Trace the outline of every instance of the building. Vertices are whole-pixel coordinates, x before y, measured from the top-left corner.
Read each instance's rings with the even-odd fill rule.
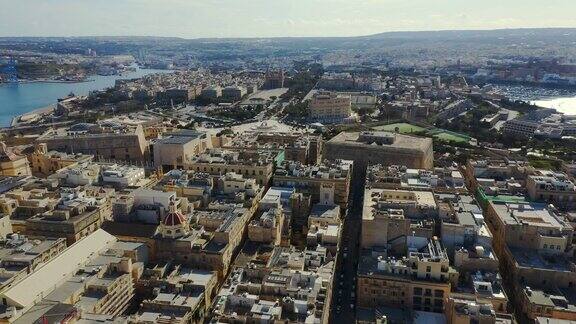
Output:
[[[487,205],[486,218],[494,237],[494,248],[501,262],[502,275],[511,288],[509,292],[515,296],[515,305],[528,319],[535,320],[538,316],[555,317],[562,319],[574,319],[574,311],[570,309],[574,303],[573,294],[573,288],[576,282],[576,266],[571,259],[573,255],[573,237],[574,229],[557,209],[545,204],[529,203],[513,203],[491,202]]]
[[[257,216],[248,225],[248,238],[250,241],[264,243],[271,243],[275,245],[281,245],[284,222],[284,214],[282,209],[274,208],[269,209],[258,212]]]
[[[63,185],[77,187],[75,186],[93,185],[97,184],[100,179],[101,165],[95,163],[90,162],[86,162],[72,165],[60,170],[56,173],[49,177],[56,179]]]
[[[525,193],[526,179],[528,175],[532,174],[536,171],[527,161],[507,159],[485,159],[479,160],[469,159],[466,165],[465,174],[467,185],[474,191],[480,189],[485,193],[489,195],[509,195],[511,196]]]
[[[273,89],[284,88],[285,76],[285,75],[284,71],[280,69],[281,70],[269,70],[266,72],[264,84],[262,88],[265,89]]]
[[[485,215],[494,236],[494,247],[498,250],[506,247],[526,249],[547,254],[562,254],[570,250],[574,233],[574,229],[570,225],[565,218],[556,211],[545,204],[531,203],[506,203],[490,202]]]
[[[48,150],[53,150],[72,154],[77,153],[92,155],[98,158],[110,160],[131,161],[138,162],[145,161],[149,154],[148,142],[146,140],[142,125],[131,128],[113,124],[104,124],[100,125],[86,124],[77,124],[66,129],[59,129],[49,131],[36,140],[41,143],[46,143]]]
[[[250,322],[297,322],[328,323],[331,300],[331,294],[334,262],[326,253],[326,249],[319,247],[315,250],[298,251],[293,247],[274,247],[272,251],[257,255],[244,266],[235,269],[225,283],[217,297],[211,318],[221,322],[237,321]]]
[[[201,93],[201,97],[206,100],[215,100],[221,97],[222,95],[222,88],[219,86],[212,86],[214,87],[209,87],[202,90]]]
[[[416,169],[411,169],[404,166],[393,165],[387,167],[380,165],[373,165],[368,167],[366,180],[366,184],[373,188],[392,189],[415,190],[442,192],[453,192],[466,193],[467,191],[465,184],[464,177],[460,171],[455,168],[441,168],[437,167],[432,170]]]
[[[78,318],[80,314],[106,315],[115,316],[125,311],[134,295],[134,280],[138,278],[138,262],[148,262],[143,257],[145,248],[140,244],[124,244],[103,230],[98,230],[87,237],[66,249],[56,256],[46,262],[46,264],[0,293],[3,302],[2,309],[2,318],[6,321],[12,322],[18,320],[24,323],[31,323],[45,319],[52,314],[57,315],[52,310],[63,305],[69,305],[65,308],[60,308],[62,318]]]
[[[526,315],[528,319],[540,323],[564,323],[568,323],[576,321],[576,300],[572,288],[568,289],[550,289],[542,290],[529,287],[525,287],[521,292],[519,297],[522,311]]]
[[[101,171],[101,180],[102,184],[109,185],[119,189],[131,187],[137,187],[140,185],[147,183],[146,178],[145,172],[144,168],[140,167],[126,165],[112,164],[102,164]]]
[[[198,155],[213,147],[213,143],[212,138],[209,134],[186,130],[179,130],[181,131],[166,134],[166,137],[159,139],[153,143],[153,154],[154,166],[163,168],[165,170],[170,170],[174,168],[183,168],[186,163]]]
[[[28,160],[25,156],[21,156],[14,153],[10,150],[8,148],[4,142],[0,142],[0,176],[21,176],[32,175]]]
[[[440,230],[442,241],[448,252],[450,257],[453,261],[454,266],[461,271],[485,271],[498,272],[498,259],[495,254],[492,247],[493,238],[483,216],[482,210],[471,196],[465,195],[436,195],[439,207],[439,214],[441,221]]]
[[[354,77],[348,73],[325,73],[319,81],[317,87],[320,89],[339,91],[344,91],[355,90],[356,88]]]
[[[187,198],[190,202],[194,204],[197,202],[202,206],[206,206],[210,201],[212,193],[215,190],[214,177],[207,173],[176,169],[168,172],[160,182],[163,191],[168,192],[175,192],[177,196]]]
[[[308,220],[307,228],[308,230],[306,240],[308,247],[315,247],[319,245],[323,246],[330,250],[332,253],[336,254],[338,245],[340,240],[341,223],[340,216],[340,206],[336,205],[327,205],[317,204],[312,207]]]
[[[206,270],[217,271],[219,278],[223,278],[228,272],[232,264],[234,254],[245,237],[247,224],[254,214],[253,210],[245,208],[232,204],[217,204],[210,208],[191,212],[190,216],[185,215],[179,210],[171,207],[171,211],[161,222],[156,239],[156,258],[160,260],[171,260],[189,266]]]
[[[297,133],[249,131],[235,136],[222,148],[233,150],[251,150],[258,149],[274,151],[278,151],[279,154],[283,154],[285,160],[296,161],[307,164],[316,164],[321,162],[323,145],[323,141],[321,136],[307,133]]]
[[[322,91],[314,94],[309,104],[310,118],[323,122],[342,122],[350,118],[352,114],[351,103],[351,95],[342,95],[332,92],[326,92]]]
[[[216,291],[216,287],[218,283],[216,272],[187,268],[179,265],[171,266],[168,262],[161,265],[145,269],[143,276],[139,281],[139,286],[146,287],[146,293],[152,297],[143,301],[136,314],[129,317],[127,322],[134,323],[176,323],[180,324],[191,323],[202,323],[206,316]]]
[[[526,187],[528,195],[532,200],[553,204],[558,208],[565,210],[571,210],[576,208],[576,189],[574,184],[570,178],[566,174],[552,171],[538,170],[533,174],[528,176],[526,182]]]
[[[69,154],[64,152],[52,151],[48,151],[46,143],[37,143],[35,146],[35,150],[32,154],[28,156],[33,175],[41,177],[47,177],[67,167],[92,161],[93,156],[78,153],[74,154]]]
[[[414,239],[414,244],[410,244],[405,256],[397,258],[390,256],[379,255],[375,252],[368,254],[362,255],[358,269],[357,307],[375,308],[380,306],[395,307],[411,310],[443,313],[449,296],[452,284],[457,281],[458,273],[450,267],[448,257],[445,250],[437,239],[429,240]]]
[[[362,217],[361,238],[361,247],[367,249],[397,245],[399,250],[405,248],[408,236],[415,234],[422,237],[432,238],[434,231],[434,224],[433,220],[438,213],[438,209],[433,194],[429,192],[405,191],[386,189],[365,189]]]
[[[191,86],[189,87],[180,87],[170,88],[156,93],[156,100],[157,100],[163,103],[178,105],[177,104],[187,103],[192,101],[201,94],[201,86]]]
[[[184,168],[194,171],[208,173],[212,175],[220,175],[232,172],[243,175],[247,178],[251,178],[256,179],[259,185],[266,186],[272,177],[274,166],[278,162],[280,157],[273,152],[261,150],[253,151],[244,151],[240,152],[228,150],[216,149],[208,150],[204,153],[197,156],[192,157]]]
[[[3,274],[3,280],[0,286],[0,292],[13,285],[35,271],[35,270],[61,253],[67,248],[66,240],[62,238],[38,238],[33,239],[21,234],[12,233],[7,235],[0,243],[0,270]]]
[[[446,310],[446,317],[447,323],[458,324],[478,323],[503,324],[512,324],[514,323],[512,315],[498,314],[490,303],[485,303],[465,298],[453,297],[451,296],[448,300]]]
[[[352,133],[342,132],[327,142],[325,143],[324,158],[329,159],[342,159],[354,161],[356,170],[362,174],[368,165],[377,164],[381,164],[385,166],[394,165],[404,165],[409,168],[424,169],[429,170],[433,168],[433,147],[431,138],[422,138],[398,134],[383,132],[370,132]]]
[[[353,162],[345,160],[336,160],[334,161],[326,161],[319,165],[307,165],[292,161],[284,161],[275,171],[273,180],[274,186],[283,187],[294,187],[298,192],[302,192],[311,196],[312,203],[319,203],[325,205],[329,205],[338,204],[344,211],[348,205],[350,185],[353,169]]]
[[[554,109],[538,109],[536,110],[505,122],[502,130],[505,134],[518,137],[529,138],[534,136],[544,138],[554,138],[558,139],[564,136],[574,136],[576,133],[576,125],[573,120],[574,119],[559,113]]]
[[[239,86],[232,86],[222,89],[222,98],[229,101],[234,102],[240,101],[247,93],[247,92],[246,88]]]
[[[70,245],[98,230],[105,219],[111,218],[111,198],[115,190],[104,190],[100,188],[86,188],[80,187],[75,189],[62,188],[60,191],[60,198],[57,205],[52,209],[35,215],[25,220],[25,234],[30,236],[59,237],[66,238],[68,245]]]

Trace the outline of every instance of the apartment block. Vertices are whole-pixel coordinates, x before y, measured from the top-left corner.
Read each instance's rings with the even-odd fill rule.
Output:
[[[326,161],[319,165],[305,165],[301,163],[293,161],[285,161],[278,166],[274,174],[273,182],[275,186],[286,187],[294,187],[298,192],[302,192],[308,194],[312,197],[312,202],[327,205],[338,204],[343,210],[347,209],[350,187],[350,182],[353,170],[353,162],[345,160],[336,160],[334,161]]]
[[[432,190],[436,192],[453,192],[466,193],[467,191],[465,184],[464,177],[458,169],[454,168],[434,168],[433,170],[415,169],[411,169],[404,166],[393,165],[388,167],[381,165],[373,165],[368,167],[366,179],[367,185],[373,188],[390,189],[415,190],[423,190],[427,191]]]
[[[446,304],[452,285],[457,282],[458,273],[450,266],[448,257],[439,240],[415,240],[410,245],[405,257],[396,258],[392,256],[380,255],[376,252],[369,252],[361,257],[358,270],[357,306],[371,308],[382,306],[395,307],[419,311],[428,311],[440,313],[444,312]]]
[[[576,189],[574,184],[570,178],[566,174],[552,171],[538,170],[533,174],[528,176],[526,182],[526,187],[528,195],[532,200],[553,204],[558,208],[565,210],[573,210],[576,206]]]
[[[277,162],[278,156],[272,152],[266,151],[248,151],[238,152],[229,150],[213,149],[191,159],[186,165],[185,169],[208,173],[212,175],[219,175],[231,172],[244,175],[247,178],[252,178],[256,179],[258,184],[264,186],[268,185],[273,174],[274,166]]]
[[[351,117],[352,113],[351,96],[340,94],[333,92],[321,91],[314,94],[309,104],[310,117],[315,120],[326,122],[342,122]]]

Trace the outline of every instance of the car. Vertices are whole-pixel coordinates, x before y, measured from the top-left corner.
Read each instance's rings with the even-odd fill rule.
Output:
[[[354,304],[350,304],[350,309],[354,309],[355,305]]]

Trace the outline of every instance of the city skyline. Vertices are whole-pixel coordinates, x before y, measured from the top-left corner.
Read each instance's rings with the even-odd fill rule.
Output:
[[[544,5],[538,1],[528,1],[512,0],[505,3],[493,0],[473,4],[452,0],[429,1],[419,0],[406,1],[390,0],[347,1],[341,0],[296,0],[288,2],[272,2],[264,0],[249,0],[245,1],[219,0],[202,1],[164,0],[78,1],[67,0],[31,1],[0,0],[0,5],[11,10],[0,11],[0,36],[169,36],[187,38],[267,37],[346,36],[359,36],[394,31],[470,30],[518,28],[576,27],[576,19],[571,14],[576,8],[576,4],[567,0],[550,0]]]

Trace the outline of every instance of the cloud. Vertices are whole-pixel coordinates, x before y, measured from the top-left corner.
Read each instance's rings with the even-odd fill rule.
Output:
[[[10,9],[0,11],[0,36],[138,35],[193,37],[318,36],[349,36],[401,30],[415,30],[538,27],[576,27],[576,22],[572,15],[576,10],[576,0],[547,0],[544,6],[541,0],[493,0],[473,1],[451,0],[140,0],[0,0],[0,7]]]

